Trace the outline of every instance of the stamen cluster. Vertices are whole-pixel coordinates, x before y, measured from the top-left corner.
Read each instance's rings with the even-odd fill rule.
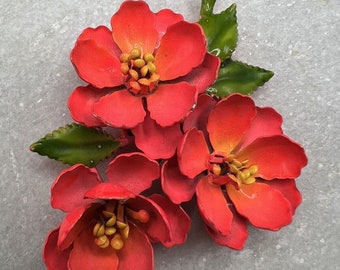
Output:
[[[123,248],[124,244],[124,239],[128,239],[130,229],[128,224],[127,217],[129,217],[140,222],[145,223],[149,220],[149,215],[145,210],[141,210],[137,212],[132,210],[124,205],[122,202],[111,202],[107,205],[107,209],[102,211],[102,214],[99,219],[100,219],[95,225],[93,229],[93,234],[95,238],[95,244],[101,248],[106,248],[110,246],[115,250],[119,250]]]
[[[156,72],[156,67],[154,63],[155,57],[150,53],[142,54],[142,50],[138,47],[132,49],[130,53],[125,53],[121,54],[120,58],[121,64],[121,70],[123,74],[127,76],[126,85],[130,92],[135,95],[146,95],[152,93],[156,89],[160,76]]]

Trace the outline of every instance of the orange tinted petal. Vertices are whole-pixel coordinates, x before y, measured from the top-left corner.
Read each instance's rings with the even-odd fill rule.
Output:
[[[155,14],[151,12],[147,4],[143,1],[124,1],[119,10],[112,16],[111,20],[112,32],[113,38],[123,53],[128,53],[137,46],[141,48],[143,53],[153,53],[158,39],[158,33],[155,26],[156,23]]]
[[[252,119],[256,116],[256,109],[254,103],[250,97],[237,94],[233,94],[220,101],[211,112],[208,121],[207,127],[211,144],[216,151],[224,152],[230,154],[239,143],[244,135],[250,127]]]

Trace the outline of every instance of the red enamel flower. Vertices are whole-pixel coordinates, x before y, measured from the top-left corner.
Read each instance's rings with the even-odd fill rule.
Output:
[[[250,222],[253,226],[270,230],[277,230],[291,222],[295,210],[301,201],[301,196],[295,185],[295,178],[299,176],[302,168],[307,164],[307,159],[303,148],[283,134],[281,127],[282,119],[280,115],[271,108],[257,108],[250,97],[237,94],[233,94],[217,103],[210,113],[206,127],[207,134],[194,127],[186,132],[178,148],[178,166],[176,160],[171,160],[165,163],[162,169],[162,178],[163,188],[170,198],[177,202],[189,199],[195,191],[198,206],[208,232],[217,243],[236,249],[242,249],[248,235],[246,221]],[[202,104],[206,107],[213,106],[214,102],[208,98]],[[189,125],[195,126],[196,116]]]
[[[45,241],[43,255],[47,268],[51,270],[76,269],[117,269],[121,270],[130,269],[153,269],[153,250],[150,242],[160,242],[167,247],[183,243],[186,239],[190,224],[190,220],[184,211],[179,206],[174,204],[164,197],[156,194],[150,196],[136,195],[150,186],[153,180],[159,177],[159,168],[156,162],[139,153],[132,153],[119,156],[110,163],[106,174],[108,181],[104,183],[96,170],[79,164],[63,171],[56,179],[51,188],[51,203],[53,207],[65,211],[67,215],[58,228],[50,232]]]
[[[206,40],[202,28],[196,23],[191,23],[184,21],[182,16],[166,9],[153,13],[144,1],[125,1],[111,19],[112,31],[104,26],[85,29],[79,37],[71,54],[71,60],[81,78],[91,85],[76,88],[69,100],[68,104],[73,118],[77,121],[90,126],[94,126],[104,124],[119,128],[133,128],[144,122],[145,117],[155,122],[151,125],[158,125],[157,129],[174,125],[183,120],[196,102],[198,94],[204,92],[207,87],[216,79],[220,61],[217,57],[207,54]],[[140,134],[144,127],[139,127],[136,133]]]

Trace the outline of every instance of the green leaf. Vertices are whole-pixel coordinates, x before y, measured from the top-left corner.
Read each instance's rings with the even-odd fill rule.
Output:
[[[120,146],[120,143],[109,135],[95,128],[90,128],[77,124],[73,123],[60,128],[47,135],[31,145],[30,150],[39,154],[62,162],[66,164],[73,165],[79,163],[81,163],[89,167],[94,167],[102,160],[107,157]]]
[[[223,63],[219,71],[218,77],[215,83],[208,89],[208,93],[219,97],[223,98],[233,93],[237,93],[248,94],[252,93],[257,87],[261,86],[271,78],[274,74],[272,71],[266,70],[259,67],[248,65],[241,62],[230,60]]]
[[[213,14],[212,10],[216,0],[203,0],[201,7],[201,17],[199,23],[202,27],[205,33],[206,37],[208,41],[208,48],[209,52],[219,57],[223,61],[226,59],[230,58],[237,45],[238,35],[237,28],[236,5],[237,4],[233,4],[225,10],[218,14]]]
[[[201,8],[200,13],[201,17],[204,16],[212,15],[214,6],[216,1],[217,0],[202,0],[201,4]]]

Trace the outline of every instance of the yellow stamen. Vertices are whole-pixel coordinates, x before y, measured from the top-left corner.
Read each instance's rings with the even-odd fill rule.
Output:
[[[125,239],[127,239],[129,235],[129,226],[126,226],[125,228],[121,230],[121,233]]]
[[[254,165],[250,167],[249,170],[252,175],[256,174],[258,171],[258,166]]]
[[[132,69],[131,69],[128,71],[133,80],[137,81],[139,77],[138,72]]]
[[[114,213],[113,216],[106,221],[105,225],[110,227],[114,225],[116,222],[116,216]]]
[[[148,62],[147,65],[148,68],[150,73],[153,74],[156,72],[156,67],[152,62]]]
[[[154,62],[155,58],[154,57],[151,53],[146,53],[146,55],[145,53],[143,57],[144,59],[147,63],[152,62]]]
[[[252,184],[256,182],[256,178],[252,176],[248,177],[248,178],[243,180],[243,183],[246,184]]]
[[[121,66],[121,72],[125,75],[127,75],[129,73],[129,69],[130,69],[128,64],[126,63],[122,63]]]
[[[221,173],[221,166],[217,164],[213,164],[213,170],[212,170],[215,175],[219,176]]]
[[[150,86],[151,83],[150,80],[149,80],[145,78],[142,78],[138,80],[138,84],[139,83],[146,86]]]
[[[139,48],[135,48],[131,50],[130,54],[130,58],[132,59],[136,59],[141,57],[141,49]]]
[[[130,59],[130,55],[128,53],[124,53],[120,55],[120,62],[123,63],[127,63]]]
[[[236,159],[233,159],[231,163],[237,167],[238,168],[242,167],[242,163]]]
[[[139,59],[134,60],[133,65],[134,67],[139,68],[143,68],[141,67],[145,66],[145,62],[144,60],[139,58]]]
[[[146,65],[144,66],[140,69],[141,76],[144,77],[146,76],[149,70],[148,66]]]
[[[110,236],[116,233],[117,229],[114,227],[107,227],[105,230],[105,235]]]
[[[101,236],[97,238],[94,239],[96,240],[94,240],[97,246],[99,246],[101,248],[105,248],[109,246],[110,242],[107,236],[106,235],[102,235],[104,236]]]
[[[97,223],[94,228],[93,231],[93,235],[97,237],[100,237],[104,235],[105,231],[105,226],[103,224],[99,223]]]
[[[113,249],[114,248],[116,250],[120,250],[122,249],[124,244],[122,240],[120,235],[119,234],[115,234],[111,241],[111,245]]]

